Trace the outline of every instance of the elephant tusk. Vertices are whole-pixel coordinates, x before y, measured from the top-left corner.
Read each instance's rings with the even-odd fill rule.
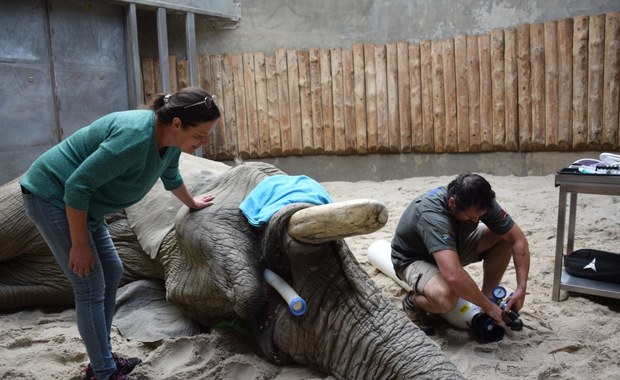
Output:
[[[300,297],[291,286],[278,275],[269,269],[264,269],[264,275],[265,281],[275,289],[284,299],[287,303],[292,314],[296,316],[300,316],[304,314],[307,306],[305,300]]]
[[[291,217],[288,224],[288,235],[298,241],[311,244],[319,244],[347,237],[375,232],[384,226],[388,219],[388,213],[386,207],[380,202],[369,199],[353,200],[309,207],[295,212]]]

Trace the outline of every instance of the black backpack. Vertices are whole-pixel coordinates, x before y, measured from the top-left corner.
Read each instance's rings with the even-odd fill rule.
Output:
[[[580,249],[564,256],[564,266],[567,272],[574,276],[600,281],[620,283],[620,254],[598,250],[590,249]]]

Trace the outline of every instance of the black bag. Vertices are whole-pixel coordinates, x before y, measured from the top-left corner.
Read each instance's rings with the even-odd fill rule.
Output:
[[[564,257],[564,266],[567,272],[574,276],[600,281],[620,283],[620,254],[592,249],[579,249]]]

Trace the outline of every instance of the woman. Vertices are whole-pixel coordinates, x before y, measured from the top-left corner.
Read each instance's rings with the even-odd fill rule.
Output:
[[[165,188],[191,209],[201,209],[213,204],[213,195],[192,196],[184,184],[178,168],[180,152],[192,153],[207,141],[207,136],[220,117],[220,112],[213,96],[198,88],[186,88],[173,95],[158,96],[148,110],[136,110],[112,113],[79,130],[38,158],[20,180],[27,215],[37,227],[72,286],[74,292],[77,325],[91,363],[86,369],[84,378],[101,380],[105,379],[126,380],[131,378],[126,375],[141,361],[136,358],[127,359],[111,352],[110,336],[117,289],[123,273],[122,263],[111,239],[104,216],[139,202],[160,178]]]

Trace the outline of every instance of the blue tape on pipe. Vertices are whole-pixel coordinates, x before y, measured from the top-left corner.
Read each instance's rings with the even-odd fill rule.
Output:
[[[300,298],[295,298],[290,301],[289,306],[290,311],[293,315],[298,316],[299,316],[303,315],[306,311],[307,307],[307,305],[304,299]]]

